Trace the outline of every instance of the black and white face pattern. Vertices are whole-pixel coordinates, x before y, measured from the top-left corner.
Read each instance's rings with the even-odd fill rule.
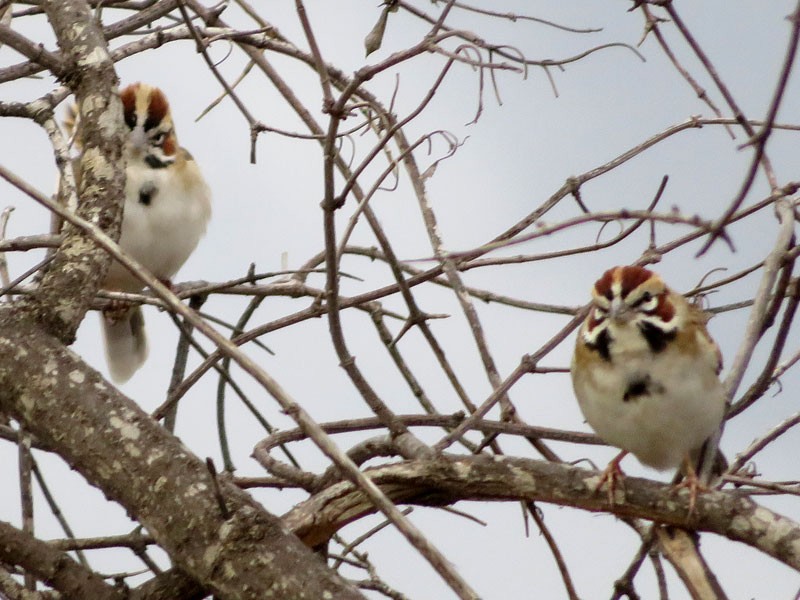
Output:
[[[678,327],[675,307],[669,297],[669,290],[659,276],[653,272],[638,266],[623,266],[610,269],[596,282],[592,291],[593,304],[583,332],[584,342],[591,348],[595,350],[607,361],[611,360],[610,348],[614,341],[608,325],[612,320],[617,327],[636,327],[647,342],[651,350],[655,353],[661,352],[670,340],[675,337]]]
[[[121,90],[120,96],[123,106],[125,122],[131,131],[129,146],[133,155],[141,155],[145,163],[154,169],[167,167],[175,161],[178,148],[168,101],[160,89],[142,83],[135,83]]]

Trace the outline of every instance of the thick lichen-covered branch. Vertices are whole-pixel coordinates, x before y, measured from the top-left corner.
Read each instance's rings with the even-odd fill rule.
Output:
[[[524,458],[444,455],[434,460],[417,460],[376,468],[367,472],[395,503],[441,506],[463,500],[480,501],[526,501],[545,502],[596,512],[610,512],[619,516],[640,518],[668,525],[710,532],[750,545],[800,571],[800,524],[771,511],[738,492],[710,492],[699,495],[695,509],[689,520],[688,493],[674,494],[668,486],[644,479],[626,477],[623,489],[616,489],[615,504],[609,507],[606,494],[594,491],[600,476],[597,472],[562,464]],[[283,517],[286,524],[310,545],[317,544],[339,528],[373,510],[367,501],[346,482],[331,487],[299,505]]]
[[[132,402],[53,338],[27,322],[11,322],[8,314],[0,316],[0,410],[23,423],[43,446],[56,451],[70,465],[136,518],[169,554],[175,565],[222,598],[304,597],[353,599],[363,597],[325,566],[318,558],[283,526],[280,520],[266,512],[249,494],[222,480],[219,484],[229,517],[223,515],[205,464]]]

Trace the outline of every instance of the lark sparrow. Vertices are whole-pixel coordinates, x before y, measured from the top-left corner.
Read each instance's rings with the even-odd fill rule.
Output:
[[[188,258],[204,233],[211,214],[210,191],[197,164],[187,150],[178,145],[168,101],[161,90],[143,83],[134,83],[120,91],[125,123],[131,131],[125,145],[126,167],[126,195],[119,244],[122,249],[167,284]],[[146,360],[148,349],[141,306],[107,310],[101,318],[107,359],[112,378],[117,382],[127,381]],[[143,288],[142,283],[115,260],[109,267],[102,289],[135,293]]]
[[[614,478],[622,475],[619,464],[627,452],[633,453],[642,464],[662,470],[683,466],[691,492],[690,512],[693,506],[698,484],[694,468],[704,443],[718,428],[723,417],[725,404],[723,389],[718,377],[721,367],[721,353],[706,329],[706,315],[679,294],[669,289],[657,274],[636,265],[611,268],[593,285],[591,309],[578,334],[571,370],[574,391],[586,420],[602,439],[623,450],[609,465],[597,487],[609,478],[609,496],[613,498]]]

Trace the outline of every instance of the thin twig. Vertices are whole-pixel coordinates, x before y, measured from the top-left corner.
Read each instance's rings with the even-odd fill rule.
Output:
[[[20,497],[22,525],[22,531],[32,537],[34,536],[34,509],[32,489],[32,476],[33,462],[31,452],[31,438],[20,423],[20,431],[18,447],[18,467],[20,487]],[[25,571],[24,576],[25,589],[36,591],[36,579],[32,573]]]
[[[555,560],[563,581],[568,597],[572,600],[578,600],[579,596],[577,595],[573,581],[563,556],[556,542],[554,537],[544,522],[544,518],[539,509],[533,502],[527,502],[526,507],[536,523],[550,550]]]

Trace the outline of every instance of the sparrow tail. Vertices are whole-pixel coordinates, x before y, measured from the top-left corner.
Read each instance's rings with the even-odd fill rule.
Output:
[[[101,323],[104,336],[106,357],[112,379],[117,383],[125,383],[142,365],[148,356],[148,348],[143,315],[141,307],[134,307],[118,317],[112,318],[106,315],[101,315]]]

